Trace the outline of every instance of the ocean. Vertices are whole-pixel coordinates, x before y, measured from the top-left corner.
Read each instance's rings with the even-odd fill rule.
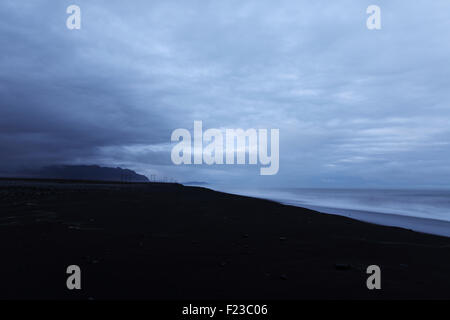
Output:
[[[450,238],[450,190],[402,190],[380,189],[323,189],[285,188],[235,189],[220,187],[211,187],[215,190],[230,193],[272,200],[285,204],[307,208],[324,213],[340,215],[367,222],[383,225],[400,227],[420,232],[446,236]]]

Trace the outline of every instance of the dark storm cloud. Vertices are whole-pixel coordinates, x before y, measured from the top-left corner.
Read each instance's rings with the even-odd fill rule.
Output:
[[[205,1],[76,1],[82,11],[82,30],[68,30],[65,26],[67,1],[8,1],[0,4],[0,165],[5,168],[57,163],[92,163],[127,166],[147,174],[154,173],[176,177],[180,180],[200,180],[312,186],[364,186],[411,185],[442,186],[449,180],[450,96],[449,1],[407,2],[377,1],[382,10],[382,30],[370,31],[365,27],[366,9],[372,2],[338,1]],[[176,128],[192,128],[193,120],[202,120],[206,128],[280,128],[280,173],[272,177],[259,177],[255,167],[207,166],[177,167],[170,164],[170,133]]]
[[[167,135],[160,130],[164,125],[164,116],[158,113],[158,90],[152,91],[152,79],[147,79],[147,92],[143,94],[133,86],[141,83],[140,74],[135,72],[131,66],[122,65],[111,58],[111,50],[120,50],[127,56],[127,48],[116,48],[112,45],[101,47],[97,39],[71,33],[65,28],[65,6],[57,5],[54,1],[31,4],[4,3],[1,17],[2,23],[1,42],[2,52],[0,80],[1,115],[0,120],[0,140],[2,152],[1,165],[7,167],[25,165],[29,166],[94,157],[101,146],[167,142]]]

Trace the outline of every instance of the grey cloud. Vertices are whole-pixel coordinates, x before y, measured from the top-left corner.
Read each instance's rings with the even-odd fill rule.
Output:
[[[339,1],[216,1],[197,0],[187,1],[77,1],[82,10],[82,30],[70,31],[65,28],[66,8],[71,3],[64,1],[5,1],[0,5],[0,143],[2,168],[64,163],[97,163],[105,165],[125,165],[148,174],[154,172],[184,180],[208,180],[212,182],[269,184],[296,186],[328,186],[443,185],[449,178],[449,125],[450,45],[448,41],[450,4],[446,1],[404,3],[379,0],[382,11],[382,30],[372,32],[365,28],[365,9],[371,2]],[[206,128],[280,128],[281,150],[279,175],[272,177],[259,177],[256,168],[208,166],[175,167],[170,162],[170,133],[176,128],[192,128],[193,120],[202,120]]]

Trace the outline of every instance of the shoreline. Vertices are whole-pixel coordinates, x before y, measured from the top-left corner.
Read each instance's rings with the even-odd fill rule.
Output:
[[[168,300],[229,299],[449,299],[450,239],[406,230],[401,228],[381,226],[270,201],[218,192],[201,187],[187,187],[176,184],[106,184],[17,182],[12,187],[0,182],[0,250],[3,256],[0,271],[4,276],[0,290],[0,299],[125,299]],[[79,264],[83,275],[81,291],[70,291],[65,288],[67,265]],[[382,271],[382,290],[371,291],[366,288],[366,267],[378,264]]]
[[[384,226],[396,227],[417,232],[426,234],[442,236],[450,238],[450,221],[420,217],[410,216],[398,214],[369,211],[330,208],[318,206],[309,206],[302,206],[304,208],[320,212],[326,214],[337,215],[346,217],[360,221],[377,225]],[[284,204],[296,206],[297,205],[286,203]]]
[[[222,191],[219,189],[211,189],[215,191],[227,193],[235,195],[250,197],[263,200],[273,201],[280,204],[301,208],[318,212],[320,213],[345,217],[359,221],[373,224],[381,226],[396,227],[421,233],[446,237],[450,237],[450,221],[424,217],[395,213],[391,213],[376,211],[330,207],[318,205],[312,205],[301,203],[295,200],[291,200],[261,195],[253,195],[250,193],[245,193]]]

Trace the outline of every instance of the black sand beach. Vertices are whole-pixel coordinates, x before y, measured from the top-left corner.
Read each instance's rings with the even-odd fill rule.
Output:
[[[0,180],[0,241],[1,263],[0,299],[307,299],[383,299],[450,298],[450,238],[428,235],[392,227],[384,227],[268,201],[216,192],[207,189],[173,184],[145,183],[141,184],[69,182],[36,180]],[[73,264],[80,265],[82,272],[82,290],[69,291],[66,287],[66,267]],[[382,273],[382,290],[368,290],[366,286],[366,267],[373,264],[380,265]]]

